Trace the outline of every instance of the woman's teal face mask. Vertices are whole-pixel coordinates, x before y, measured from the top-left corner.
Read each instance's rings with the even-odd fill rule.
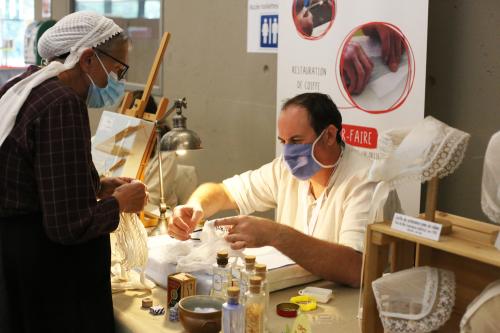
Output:
[[[118,80],[117,75],[113,72],[107,72],[105,67],[96,53],[96,56],[100,63],[103,69],[107,74],[107,84],[105,87],[101,88],[95,85],[95,84],[91,77],[87,74],[92,83],[89,88],[87,99],[87,106],[93,108],[101,108],[105,106],[113,105],[119,101],[124,94],[125,88],[124,82]]]

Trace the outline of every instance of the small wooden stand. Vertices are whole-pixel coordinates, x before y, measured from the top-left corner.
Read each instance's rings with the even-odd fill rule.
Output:
[[[137,99],[133,101],[133,96],[132,92],[127,92],[124,97],[123,101],[117,112],[130,116],[145,119],[143,120],[154,121],[159,120],[166,112],[169,100],[163,96],[161,99],[155,114],[144,113],[144,111],[151,94],[152,89],[155,82],[167,47],[171,36],[169,32],[165,32],[162,38],[147,80],[141,99]],[[150,136],[144,151],[136,178],[142,181],[144,178],[144,173],[155,144],[157,135],[155,130],[153,131]],[[157,218],[145,212],[141,212],[140,217],[145,227],[155,226],[157,223]],[[130,105],[134,102],[131,108]]]
[[[436,217],[435,215],[437,208],[438,187],[439,181],[437,175],[427,182],[427,186],[425,210],[425,214],[421,214],[420,217],[426,220],[442,224],[441,235],[447,235],[451,234],[452,230],[452,224],[447,221],[436,221]]]
[[[362,332],[367,333],[382,333],[383,331],[371,285],[373,281],[380,277],[388,269],[393,272],[418,266],[429,266],[446,269],[454,272],[456,280],[456,297],[455,304],[451,318],[438,332],[459,332],[459,323],[467,307],[475,297],[479,295],[488,284],[500,278],[500,252],[492,244],[492,240],[500,230],[500,226],[490,224],[454,215],[436,211],[435,216],[436,221],[448,223],[453,226],[453,233],[447,236],[442,234],[440,241],[434,241],[415,236],[391,229],[389,222],[380,223],[369,225],[367,229],[363,282],[363,309]]]

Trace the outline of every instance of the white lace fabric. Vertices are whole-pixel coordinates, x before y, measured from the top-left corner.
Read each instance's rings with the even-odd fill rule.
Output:
[[[17,115],[32,90],[46,80],[74,67],[77,63],[84,50],[98,46],[123,30],[110,19],[93,12],[82,11],[70,14],[64,17],[52,27],[43,34],[38,43],[38,50],[43,59],[51,60],[56,57],[69,52],[69,54],[63,63],[57,61],[53,61],[47,66],[41,69],[15,84],[4,94],[0,100],[0,108],[2,111],[2,120],[0,123],[0,147],[14,126]]]
[[[372,282],[372,286],[380,316],[385,331],[397,333],[413,333],[430,332],[438,329],[450,318],[455,300],[455,280],[453,272],[430,267],[418,267],[386,275]]]
[[[376,214],[384,204],[390,192],[395,189],[397,185],[411,181],[417,181],[424,182],[436,177],[442,178],[453,173],[463,160],[470,136],[469,134],[451,127],[432,117],[428,116],[414,127],[391,130],[382,134],[377,152],[372,154],[375,159],[369,171],[368,179],[378,183],[373,196],[370,212],[370,221],[374,222]]]
[[[112,277],[111,279],[113,291],[131,289],[153,289],[154,283],[146,279],[145,274],[145,269],[148,258],[147,233],[142,223],[136,214],[128,213],[121,213],[119,226],[111,235],[112,263],[114,263],[112,270]]]
[[[500,280],[496,280],[487,286],[468,306],[460,323],[460,333],[472,333],[476,332],[489,333],[495,333],[500,332],[500,320],[497,318],[500,313]]]
[[[500,224],[500,130],[492,136],[489,142],[485,153],[482,180],[481,203],[482,209],[491,221]]]
[[[204,272],[212,275],[212,266],[216,261],[217,252],[223,250],[228,251],[229,257],[239,257],[243,258],[243,252],[240,250],[236,251],[231,249],[229,243],[224,238],[226,232],[215,227],[215,220],[205,222],[201,236],[200,237],[201,243],[190,251],[190,253],[177,259],[177,266],[176,268],[177,272]]]

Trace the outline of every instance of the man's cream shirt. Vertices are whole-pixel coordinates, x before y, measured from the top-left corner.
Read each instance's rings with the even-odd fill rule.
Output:
[[[324,240],[348,246],[360,252],[364,251],[364,240],[371,200],[376,183],[366,181],[367,173],[372,161],[356,151],[350,146],[346,145],[343,156],[326,189],[325,197],[320,209],[318,219],[311,236]],[[224,180],[223,183],[239,207],[240,214],[245,215],[258,211],[263,211],[276,208],[276,221],[288,225],[302,232],[307,233],[308,225],[317,202],[310,192],[310,182],[297,179],[291,173],[281,156],[256,170],[249,171]]]

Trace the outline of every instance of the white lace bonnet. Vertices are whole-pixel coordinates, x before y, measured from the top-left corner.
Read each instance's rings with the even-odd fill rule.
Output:
[[[123,31],[120,27],[111,20],[94,12],[83,11],[70,14],[64,17],[52,27],[43,34],[38,43],[38,50],[41,57],[48,60],[52,60],[56,57],[70,52],[63,64],[57,61],[53,61],[47,66],[26,78],[18,82],[5,93],[0,100],[0,108],[2,111],[2,122],[0,122],[0,147],[14,126],[17,115],[32,89],[46,80],[74,67],[84,50],[95,47],[109,39],[115,35]]]
[[[500,224],[500,131],[492,136],[490,140],[485,154],[482,181],[482,185],[481,204],[483,212],[488,216],[491,221]]]
[[[382,134],[379,143],[381,154],[378,155],[370,168],[368,178],[372,181],[378,182],[374,192],[370,209],[370,221],[374,222],[378,210],[384,205],[388,195],[399,184],[412,180],[424,182],[436,177],[442,178],[453,173],[463,159],[470,136],[469,134],[449,126],[431,116],[427,116],[413,128],[406,128],[390,130]]]
[[[493,333],[500,332],[500,321],[498,318],[500,311],[500,280],[497,280],[488,285],[481,294],[476,297],[467,308],[460,323],[460,333],[472,333],[476,332],[489,333]]]
[[[455,300],[455,277],[453,272],[431,267],[417,267],[385,275],[371,283],[382,324],[385,331],[394,333],[399,332],[409,332],[413,333],[428,332],[436,330],[446,322],[450,317]]]

